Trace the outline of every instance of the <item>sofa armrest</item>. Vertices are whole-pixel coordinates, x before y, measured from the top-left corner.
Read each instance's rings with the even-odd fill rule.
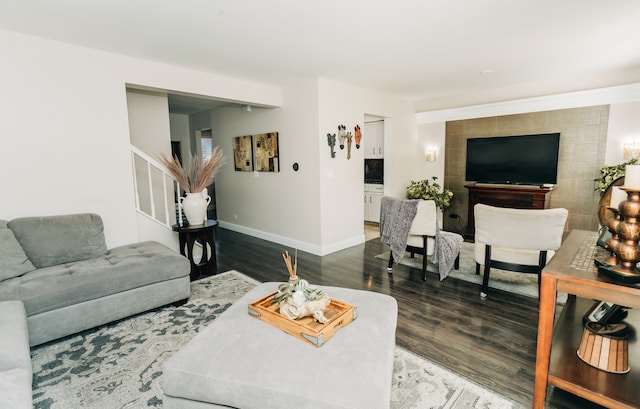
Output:
[[[28,329],[24,304],[20,301],[6,301],[0,303],[0,408],[32,408],[32,368],[30,355]]]

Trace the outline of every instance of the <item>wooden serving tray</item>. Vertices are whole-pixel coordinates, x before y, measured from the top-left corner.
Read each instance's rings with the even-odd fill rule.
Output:
[[[295,320],[289,318],[279,313],[279,303],[273,301],[277,292],[274,292],[248,305],[248,314],[270,324],[293,336],[313,345],[317,347],[321,346],[334,336],[335,332],[342,327],[347,325],[357,318],[357,308],[352,305],[332,299],[323,313],[329,322],[323,324],[319,323],[311,316]]]

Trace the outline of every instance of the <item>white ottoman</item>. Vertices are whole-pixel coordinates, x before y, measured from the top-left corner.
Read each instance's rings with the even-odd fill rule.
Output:
[[[225,408],[254,409],[303,409],[307,408],[338,409],[355,408],[366,409],[389,408],[395,345],[395,334],[397,318],[397,304],[394,298],[378,293],[333,287],[323,287],[329,296],[357,307],[357,319],[341,329],[325,344],[317,348],[248,314],[248,304],[276,290],[279,283],[262,283],[243,297],[222,314],[165,363],[163,373],[164,409]]]

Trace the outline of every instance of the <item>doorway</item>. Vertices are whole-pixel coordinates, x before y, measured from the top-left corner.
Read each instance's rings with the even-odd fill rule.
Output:
[[[213,144],[213,136],[211,128],[206,128],[196,131],[196,140],[199,140],[199,146],[201,154],[203,158],[211,156],[214,147]],[[207,188],[208,195],[212,198],[207,208],[207,219],[217,220],[216,198],[215,191],[215,182],[212,182]]]

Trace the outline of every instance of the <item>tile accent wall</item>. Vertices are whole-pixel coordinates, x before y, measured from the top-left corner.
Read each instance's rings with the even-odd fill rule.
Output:
[[[609,105],[597,106],[473,119],[446,122],[445,159],[445,186],[454,192],[452,204],[446,214],[456,213],[460,216],[465,226],[467,221],[468,191],[465,187],[465,176],[466,138],[561,132],[560,144],[557,187],[546,197],[552,208],[562,207],[568,209],[569,215],[567,231],[574,229],[596,230],[599,225],[597,210],[600,197],[596,191],[594,179],[600,176],[600,169],[604,163],[609,113]],[[444,229],[454,231],[459,230],[458,221],[445,216]]]

